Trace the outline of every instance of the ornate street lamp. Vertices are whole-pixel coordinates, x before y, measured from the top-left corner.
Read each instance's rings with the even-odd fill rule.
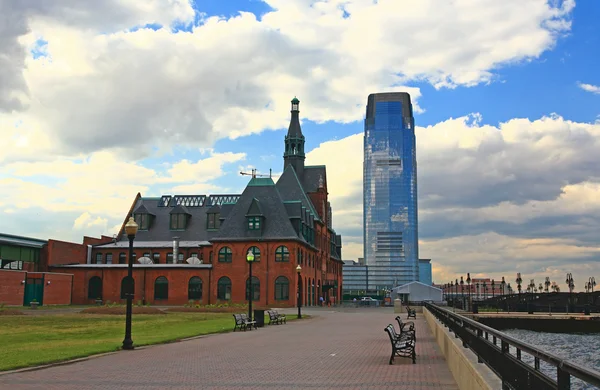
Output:
[[[463,277],[462,275],[460,280],[461,292],[461,309],[465,310],[464,299],[464,282]]]
[[[138,226],[133,217],[130,217],[128,221],[125,225],[125,230],[129,243],[129,252],[128,273],[124,284],[126,297],[127,297],[126,310],[126,316],[125,337],[122,344],[122,349],[127,350],[133,350],[134,348],[131,336],[132,314],[132,302],[134,294],[134,281],[132,273],[133,265],[133,243],[138,230]]]
[[[495,296],[495,281],[493,278],[491,282],[492,291],[493,299]]]
[[[301,314],[302,296],[302,288],[301,271],[302,269],[300,265],[298,264],[296,268],[296,271],[298,275],[298,297],[297,302],[298,316],[297,314],[298,320],[302,318]]]
[[[254,261],[255,257],[252,251],[253,250],[249,250],[246,257],[246,261],[248,262],[249,266],[249,295],[248,299],[249,303],[248,310],[248,317],[249,321],[252,321],[252,308],[253,290],[252,269],[252,265]]]
[[[481,295],[480,292],[480,283],[478,282],[476,282],[476,290],[477,300],[480,300],[481,297],[479,296]]]
[[[469,274],[468,272],[466,281],[468,286],[468,292],[469,306],[471,303],[471,283],[470,272]]]
[[[521,284],[522,282],[521,273],[517,273],[517,277],[515,281],[517,283],[517,287],[519,295],[521,294]]]
[[[545,292],[547,293],[549,292],[549,288],[551,284],[550,279],[551,278],[547,277],[546,276],[544,284],[545,286]]]
[[[488,299],[487,298],[487,285],[486,281],[483,282],[484,296],[484,300]]]
[[[591,290],[591,294],[592,293],[594,292],[594,288],[596,285],[595,276],[594,278],[593,276],[589,278],[588,284]]]
[[[504,276],[503,276],[500,285],[501,283],[502,295],[505,295],[505,286],[506,284]]]

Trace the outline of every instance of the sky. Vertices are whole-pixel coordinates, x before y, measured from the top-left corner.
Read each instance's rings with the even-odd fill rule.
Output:
[[[580,0],[377,0],[119,0],[42,2],[33,0],[1,0],[0,5],[0,157],[0,233],[82,242],[82,235],[116,234],[137,192],[144,196],[241,193],[249,179],[238,172],[257,168],[260,173],[280,174],[291,99],[299,97],[303,132],[306,138],[307,164],[327,166],[329,196],[332,203],[334,229],[342,235],[344,260],[362,258],[362,175],[364,116],[368,93],[404,90],[412,95],[417,142],[420,258],[432,258],[434,282],[445,283],[465,275],[514,281],[517,272],[539,284],[548,276],[565,290],[565,275],[571,271],[579,291],[591,275],[600,280],[600,24],[600,2]]]

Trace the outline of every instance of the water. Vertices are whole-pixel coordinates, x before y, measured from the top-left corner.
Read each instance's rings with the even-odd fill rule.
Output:
[[[600,334],[576,334],[554,333],[545,333],[519,329],[502,330],[504,333],[564,359],[567,359],[579,365],[600,371]],[[571,377],[571,389],[580,390],[599,389],[598,387],[587,384],[574,377]],[[540,370],[545,374],[555,380],[556,378],[556,368],[540,361]],[[533,366],[533,358],[527,354],[523,353],[522,358],[523,361]],[[515,351],[511,348],[511,354],[515,355]]]

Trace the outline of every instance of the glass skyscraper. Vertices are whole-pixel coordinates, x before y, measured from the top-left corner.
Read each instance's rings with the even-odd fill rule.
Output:
[[[409,93],[377,93],[369,95],[366,110],[364,141],[363,203],[364,210],[364,256],[366,265],[375,266],[386,274],[383,281],[387,287],[392,287],[419,280],[418,228],[417,205],[417,181],[416,146],[412,106]]]

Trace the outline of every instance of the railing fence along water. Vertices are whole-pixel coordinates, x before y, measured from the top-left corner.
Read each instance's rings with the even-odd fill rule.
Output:
[[[571,389],[571,377],[577,377],[588,386],[584,388],[600,387],[600,372],[577,364],[541,350],[531,345],[521,341],[471,319],[455,313],[431,303],[423,304],[433,315],[457,337],[461,339],[464,347],[469,348],[477,355],[479,363],[485,363],[502,381],[502,389],[557,389],[564,390]],[[556,371],[555,377],[547,374],[540,369],[540,362],[544,362]],[[533,366],[522,359],[525,353],[532,357]]]

